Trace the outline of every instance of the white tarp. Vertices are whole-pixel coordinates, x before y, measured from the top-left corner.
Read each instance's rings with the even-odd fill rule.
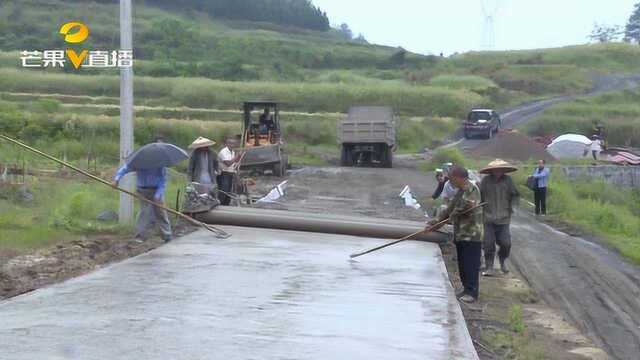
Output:
[[[585,150],[593,141],[585,136],[576,134],[565,134],[554,139],[552,143],[547,146],[547,151],[554,157],[558,159],[577,159],[585,157]]]
[[[413,196],[413,195],[409,186],[405,186],[404,188],[399,195],[399,197],[403,198],[404,202],[407,207],[411,207],[417,210],[418,210],[422,207],[421,206],[418,202]]]
[[[258,200],[257,203],[270,203],[275,202],[283,196],[284,196],[288,181],[284,181],[271,190],[266,196]]]

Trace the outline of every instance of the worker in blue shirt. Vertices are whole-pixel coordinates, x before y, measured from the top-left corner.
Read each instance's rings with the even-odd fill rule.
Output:
[[[534,194],[535,210],[535,214],[545,216],[546,214],[546,206],[547,190],[550,173],[549,169],[545,165],[545,160],[540,160],[538,163],[538,167],[536,168],[531,176],[535,179]]]
[[[131,172],[136,172],[137,178],[137,193],[145,198],[161,205],[164,203],[164,196],[167,180],[167,171],[165,167],[141,170],[132,170],[125,163],[117,172],[114,178],[114,186],[118,186],[119,181],[127,174]],[[138,216],[136,227],[136,238],[140,241],[145,241],[147,230],[157,222],[160,228],[163,239],[167,242],[172,239],[172,231],[170,222],[166,211],[161,208],[141,200],[140,203],[140,212]]]

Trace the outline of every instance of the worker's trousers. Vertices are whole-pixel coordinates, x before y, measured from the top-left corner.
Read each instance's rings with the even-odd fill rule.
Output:
[[[172,231],[170,222],[166,211],[160,208],[150,204],[144,201],[140,200],[140,212],[138,216],[136,227],[136,237],[144,239],[149,229],[151,228],[157,223],[159,226],[163,239],[170,240],[172,236]],[[154,201],[154,196],[156,192],[156,188],[138,188],[137,190],[138,194],[149,200]]]
[[[222,206],[227,206],[231,203],[231,198],[228,194],[232,193],[233,186],[233,182],[235,174],[228,172],[222,172],[217,178],[219,189],[219,199]]]
[[[460,279],[464,288],[464,294],[469,295],[476,299],[478,298],[479,292],[479,278],[481,258],[482,243],[479,241],[456,241],[456,247],[459,273]]]
[[[510,224],[506,224],[484,223],[484,240],[483,244],[485,259],[485,266],[488,268],[493,268],[496,250],[496,244],[499,246],[498,255],[501,260],[504,260],[508,258],[510,254],[511,245]]]
[[[541,215],[546,215],[546,205],[547,189],[548,188],[545,187],[541,188],[535,188],[534,192],[535,214],[538,215],[543,214]]]

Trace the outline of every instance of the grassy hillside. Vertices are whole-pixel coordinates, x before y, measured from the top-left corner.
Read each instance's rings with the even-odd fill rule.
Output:
[[[611,93],[591,98],[582,98],[569,103],[557,105],[546,111],[539,117],[532,122],[527,123],[524,127],[529,134],[536,136],[544,136],[559,135],[565,133],[591,134],[595,125],[600,122],[606,127],[608,144],[612,145],[640,147],[640,90],[627,90],[627,91]]]

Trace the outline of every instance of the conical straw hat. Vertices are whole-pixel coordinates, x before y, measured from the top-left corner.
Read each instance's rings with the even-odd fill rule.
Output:
[[[484,168],[479,171],[482,174],[487,174],[491,173],[492,170],[502,170],[506,173],[509,173],[517,171],[516,167],[501,159],[496,159],[488,164],[487,167]]]
[[[189,144],[189,149],[195,149],[212,146],[216,144],[216,142],[207,138],[202,137],[198,137],[190,146]]]

